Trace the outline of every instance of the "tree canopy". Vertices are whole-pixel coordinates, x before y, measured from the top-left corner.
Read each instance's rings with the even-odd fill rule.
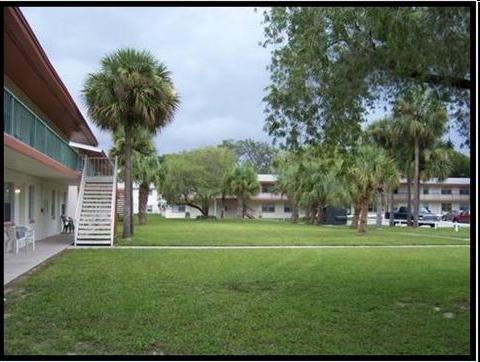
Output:
[[[266,90],[266,131],[277,140],[284,140],[284,146],[295,147],[302,144],[328,142],[348,146],[361,135],[361,122],[365,119],[366,111],[378,105],[378,101],[384,100],[393,102],[404,89],[416,84],[425,85],[436,90],[449,107],[457,129],[469,146],[470,132],[470,95],[471,81],[470,48],[470,14],[473,8],[469,5],[453,7],[397,7],[274,7],[264,12],[264,47],[271,47],[271,83]]]
[[[227,139],[229,140],[223,140],[219,147],[225,147],[233,150],[237,156],[237,164],[240,165],[248,162],[258,174],[263,174],[271,173],[273,171],[272,164],[274,158],[278,151],[276,148],[265,142],[256,141],[251,139],[239,140]]]
[[[213,201],[214,197],[221,195],[223,188],[223,178],[235,166],[235,155],[233,151],[227,148],[215,147],[204,148],[167,155],[164,158],[160,168],[160,179],[157,186],[159,192],[169,204],[182,204],[191,206],[201,211],[204,216],[208,217],[210,203]]]

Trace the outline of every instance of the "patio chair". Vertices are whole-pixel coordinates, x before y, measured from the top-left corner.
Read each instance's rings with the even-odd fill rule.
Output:
[[[15,245],[16,249],[16,253],[18,253],[21,248],[25,248],[25,252],[31,246],[32,251],[35,251],[35,238],[34,231],[30,228],[28,226],[22,225],[16,225],[15,228],[15,233],[16,241]]]

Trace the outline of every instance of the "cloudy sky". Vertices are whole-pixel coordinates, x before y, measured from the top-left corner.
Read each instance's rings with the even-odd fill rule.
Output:
[[[263,40],[262,11],[254,12],[254,8],[240,7],[170,7],[20,7],[23,13],[53,65],[98,139],[100,147],[107,151],[112,143],[109,133],[101,131],[90,122],[81,95],[81,90],[89,73],[99,71],[101,57],[123,47],[132,47],[139,50],[148,50],[170,70],[174,85],[181,98],[181,103],[173,122],[161,131],[155,138],[158,154],[171,153],[211,145],[219,145],[223,139],[247,139],[270,142],[271,138],[263,131],[264,119],[263,89],[269,84],[269,74],[266,68],[270,60],[270,50],[257,45]],[[377,118],[382,114],[375,114],[371,118]]]
[[[158,153],[163,154],[210,145],[216,145],[225,139],[252,139],[270,142],[270,138],[263,130],[263,90],[270,78],[266,68],[270,58],[269,51],[258,45],[262,38],[261,13],[255,13],[253,8],[153,8],[49,7],[21,7],[22,11],[50,60],[86,119],[89,121],[81,95],[81,90],[88,74],[100,70],[100,59],[106,54],[123,47],[148,50],[170,70],[174,85],[181,98],[181,104],[173,122],[161,131],[155,138]],[[111,136],[106,132],[102,132],[89,122],[102,148],[106,150],[111,146]]]

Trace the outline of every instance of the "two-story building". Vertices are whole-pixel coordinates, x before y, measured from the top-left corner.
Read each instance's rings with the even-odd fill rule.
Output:
[[[280,219],[287,219],[292,217],[292,206],[286,195],[273,191],[277,176],[269,174],[259,174],[258,178],[261,188],[259,193],[248,200],[247,205],[246,217],[253,218]],[[223,198],[219,195],[210,206],[209,210],[209,214],[218,218],[233,218],[237,217],[238,211],[238,205],[236,197],[232,196],[227,196]],[[169,205],[163,208],[162,214],[167,218],[182,218],[189,217],[194,218],[202,214],[199,210],[187,205],[178,204],[180,205]],[[161,206],[165,204],[165,201],[160,201]]]
[[[424,206],[434,213],[438,214],[442,214],[452,210],[470,210],[470,178],[448,178],[440,182],[437,177],[420,183],[420,206]],[[394,206],[398,206],[407,205],[408,197],[406,179],[402,179],[399,187],[394,193]],[[413,193],[413,184],[412,191]]]
[[[4,226],[23,224],[31,227],[35,232],[36,239],[40,239],[61,233],[61,214],[74,215],[77,202],[77,187],[80,183],[82,162],[85,154],[104,157],[104,153],[97,148],[98,142],[48,58],[20,10],[15,7],[5,7],[4,12]]]
[[[470,209],[470,178],[449,178],[442,181],[432,179],[421,183],[420,198],[420,203],[435,213],[441,214],[451,210],[463,210]],[[288,219],[292,217],[292,204],[287,196],[275,191],[276,176],[269,174],[258,174],[258,180],[261,186],[260,193],[250,198],[247,203],[246,217],[272,219]],[[235,197],[230,196],[225,198],[217,197],[210,206],[210,214],[218,217],[233,218],[237,217],[238,205]],[[171,205],[166,207],[164,212],[158,211],[168,218],[176,218],[195,217],[201,215],[200,211],[186,205]],[[402,179],[400,185],[394,193],[394,207],[407,205],[407,186],[406,179]],[[368,211],[375,213],[375,202]],[[299,213],[302,217],[305,213],[300,210]]]

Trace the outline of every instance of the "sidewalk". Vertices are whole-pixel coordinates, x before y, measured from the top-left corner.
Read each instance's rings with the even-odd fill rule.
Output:
[[[42,263],[51,257],[68,248],[73,241],[74,235],[73,233],[71,234],[59,234],[51,237],[36,241],[35,244],[35,251],[21,251],[17,254],[13,253],[4,254],[4,286],[8,283]]]

